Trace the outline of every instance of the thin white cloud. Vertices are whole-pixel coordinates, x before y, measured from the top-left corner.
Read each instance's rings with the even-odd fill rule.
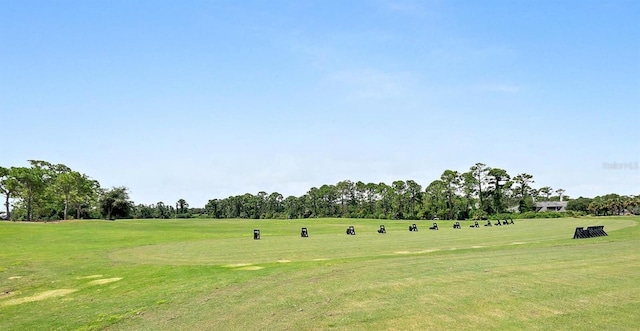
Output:
[[[410,74],[401,72],[386,72],[370,69],[364,69],[362,70],[346,70],[335,72],[329,76],[330,80],[341,85],[349,97],[356,98],[372,99],[381,98],[399,98],[407,95],[412,79]]]
[[[406,1],[391,0],[389,1],[382,1],[380,4],[383,10],[409,16],[413,16],[422,18],[427,16],[430,12],[425,8],[425,1],[420,2],[414,1]],[[433,4],[433,1],[430,2]]]
[[[485,92],[511,93],[516,93],[521,91],[521,90],[520,86],[508,84],[481,84],[483,85],[479,85],[475,86],[474,90]]]
[[[448,36],[440,40],[438,44],[430,48],[427,54],[430,59],[444,64],[451,63],[497,63],[501,61],[509,61],[518,56],[518,51],[507,44],[487,44],[479,40],[462,36]]]
[[[317,44],[309,44],[302,42],[294,42],[291,46],[291,51],[301,57],[307,60],[310,66],[320,71],[326,70],[336,65],[336,61],[338,61],[338,57],[335,50],[328,46]]]

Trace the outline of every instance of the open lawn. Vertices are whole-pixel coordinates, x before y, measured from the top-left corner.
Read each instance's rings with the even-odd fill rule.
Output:
[[[470,228],[471,221],[462,222],[462,229],[452,229],[453,222],[439,221],[440,231],[428,231],[431,222],[336,219],[280,220],[168,220],[71,221],[56,223],[0,223],[0,330],[327,330],[497,330],[637,330],[640,323],[640,217],[613,217],[530,220],[515,220],[515,225]],[[608,237],[572,240],[575,226],[603,225]],[[300,238],[300,227],[308,227],[310,238]],[[355,237],[344,234],[348,225],[355,225]],[[262,240],[253,240],[253,228],[261,229]],[[419,232],[408,232],[408,225],[417,223]],[[380,223],[386,226],[387,234],[376,233]]]

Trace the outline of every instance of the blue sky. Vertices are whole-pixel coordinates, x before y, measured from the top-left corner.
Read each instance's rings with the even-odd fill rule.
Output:
[[[425,187],[446,169],[465,171],[476,162],[505,169],[512,175],[524,172],[533,174],[536,187],[564,188],[569,196],[593,196],[609,193],[640,194],[640,3],[636,1],[384,1],[28,1],[0,1],[0,123],[2,130],[0,166],[24,166],[30,158],[65,164],[100,181],[103,186],[127,186],[135,203],[173,202],[184,197],[193,207],[203,206],[209,199],[262,191],[301,196],[311,187],[345,180],[379,182],[413,179]]]

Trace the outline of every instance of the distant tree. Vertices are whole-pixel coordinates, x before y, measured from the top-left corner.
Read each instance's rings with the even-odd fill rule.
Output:
[[[83,177],[79,172],[72,171],[70,170],[63,172],[59,174],[55,177],[53,185],[56,192],[62,195],[64,202],[63,219],[66,220],[68,219],[68,212],[72,197],[72,193],[79,191],[81,189]]]
[[[575,211],[588,212],[589,210],[589,204],[594,200],[590,198],[579,197],[579,198],[568,201],[566,209],[568,210]]]
[[[447,205],[446,186],[447,186],[445,182],[439,179],[433,181],[426,187],[424,195],[424,203],[423,218],[431,219],[436,217],[444,219],[448,216]]]
[[[385,183],[381,182],[376,185],[377,191],[376,189],[377,200],[376,213],[378,218],[385,219],[391,218],[393,201],[394,195],[394,189],[390,186]]]
[[[464,199],[465,208],[464,208],[467,213],[471,212],[476,209],[474,198],[474,196],[478,193],[477,189],[477,180],[471,171],[460,174],[461,184],[461,188]]]
[[[606,213],[605,206],[602,201],[600,197],[596,197],[589,203],[588,207],[588,211],[592,214],[596,216],[600,216],[603,211]]]
[[[307,193],[307,195],[309,199],[309,208],[313,217],[318,217],[320,206],[319,208],[320,200],[320,193],[318,188],[316,187],[311,187]]]
[[[133,217],[137,219],[146,219],[153,218],[153,205],[149,206],[150,205],[138,204],[133,209]]]
[[[132,203],[129,199],[128,189],[125,187],[113,187],[113,188],[105,191],[100,198],[100,208],[103,216],[110,220],[120,217],[121,218],[128,218],[130,215]]]
[[[612,215],[621,215],[623,212],[623,197],[617,194],[610,194],[606,195],[602,198],[604,203],[605,204]]]
[[[276,218],[280,216],[283,211],[283,195],[277,192],[273,192],[267,196],[266,209],[265,214],[263,214],[264,218]]]
[[[259,191],[257,195],[253,195],[249,194],[245,195],[245,200],[248,205],[248,208],[251,212],[247,214],[249,218],[259,219],[264,217],[265,212],[267,208],[268,200],[267,202],[268,194],[264,191]]]
[[[406,193],[407,199],[406,197],[407,202],[405,205],[407,209],[404,214],[407,218],[412,219],[416,219],[419,212],[419,208],[421,204],[422,196],[422,187],[416,182],[412,180],[406,180]]]
[[[544,187],[543,187],[538,190],[539,194],[545,197],[545,201],[549,201],[549,199],[553,191],[551,187],[547,186],[546,186]]]
[[[153,211],[153,217],[156,218],[163,219],[167,219],[171,218],[173,213],[172,212],[171,208],[166,206],[162,201],[158,202],[157,202]]]
[[[338,209],[337,203],[339,194],[337,189],[335,185],[329,185],[325,184],[318,189],[320,198],[319,216],[324,217],[336,217]]]
[[[378,184],[372,183],[366,183],[365,186],[365,197],[366,203],[365,201],[366,206],[365,208],[367,217],[375,218],[375,214],[376,202],[378,199]]]
[[[348,180],[338,182],[335,186],[339,197],[340,205],[340,210],[339,212],[341,217],[349,217],[349,206],[353,204],[354,196],[355,185],[352,181]]]
[[[530,188],[529,193],[529,194],[532,198],[533,202],[538,201],[540,194],[539,190],[534,188]]]
[[[0,167],[0,194],[5,195],[5,203],[4,203],[6,211],[7,219],[11,219],[11,215],[10,204],[9,202],[13,195],[17,193],[20,184],[15,176],[15,172],[14,168],[8,168]]]
[[[506,170],[498,168],[492,168],[487,175],[489,185],[489,189],[492,199],[492,211],[488,214],[501,213],[505,212],[506,208],[504,198],[504,190],[505,186],[510,185],[509,181],[510,177],[506,171]]]
[[[404,219],[405,217],[403,212],[405,208],[406,203],[405,199],[405,195],[407,187],[405,182],[401,180],[396,181],[392,182],[391,191],[392,189],[392,209],[393,207],[392,218],[395,219]]]
[[[449,170],[445,170],[441,176],[440,179],[444,185],[444,191],[446,199],[446,204],[448,212],[447,215],[447,219],[455,219],[455,206],[454,202],[456,197],[456,194],[461,182],[460,176],[457,171]]]
[[[533,208],[533,199],[530,195],[531,189],[531,184],[534,183],[533,176],[527,173],[523,173],[517,175],[513,178],[515,195],[518,201],[518,209],[520,213],[531,211]]]
[[[476,191],[478,195],[480,204],[480,209],[485,209],[485,197],[488,196],[485,192],[485,186],[487,183],[487,177],[489,172],[492,168],[482,163],[477,163],[471,167],[470,171],[474,178],[474,182],[477,186]]]
[[[185,199],[179,199],[176,204],[176,207],[178,214],[185,214],[187,209],[188,209],[189,205],[186,201]]]
[[[14,175],[19,185],[19,189],[18,191],[26,206],[26,221],[34,221],[34,205],[40,201],[47,187],[50,176],[46,168],[43,167],[42,161],[35,161],[29,160],[33,167],[18,167],[14,168]]]
[[[630,195],[629,196],[625,196],[624,206],[625,210],[625,214],[628,213],[630,214],[637,215],[639,211],[638,208],[638,200],[636,196]]]
[[[285,217],[289,219],[294,218],[299,218],[303,213],[304,206],[303,203],[304,199],[304,195],[300,198],[293,196],[289,196],[284,199],[282,203],[285,215]]]
[[[85,211],[88,212],[97,205],[101,190],[100,183],[84,174],[77,178],[76,189],[71,194],[70,202],[76,212],[76,219],[82,218],[85,213]]]
[[[220,218],[219,206],[220,204],[218,199],[210,199],[205,206],[205,212],[209,217],[216,218]]]

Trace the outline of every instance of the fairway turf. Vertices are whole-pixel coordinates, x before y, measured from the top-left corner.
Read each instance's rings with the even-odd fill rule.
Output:
[[[612,217],[531,220],[516,220],[512,226],[469,228],[470,222],[462,222],[462,229],[452,229],[453,222],[438,221],[439,231],[428,231],[431,222],[337,219],[277,220],[169,220],[71,221],[56,223],[0,223],[0,330],[258,330],[503,330],[636,330],[640,324],[640,217]],[[571,240],[576,227],[604,225],[609,237]],[[309,228],[309,238],[300,238],[300,227]],[[354,224],[356,236],[346,236],[345,229]],[[253,240],[253,229],[260,229],[262,240]],[[416,222],[419,232],[408,232],[408,225]],[[387,234],[377,234],[380,223],[386,226]]]

